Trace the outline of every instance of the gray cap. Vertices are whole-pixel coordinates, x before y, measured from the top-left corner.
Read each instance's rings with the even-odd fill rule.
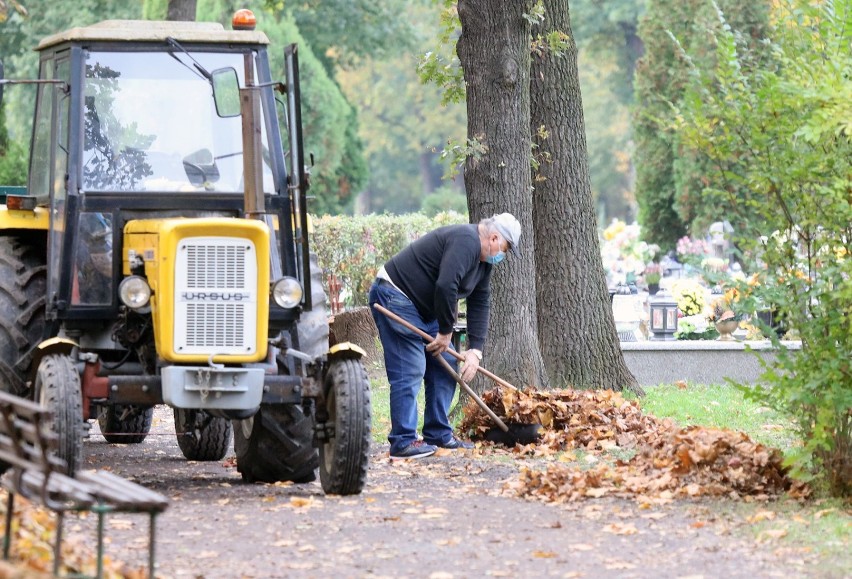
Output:
[[[521,235],[521,226],[517,219],[510,213],[504,213],[493,216],[493,226],[497,231],[509,244],[510,251],[516,256],[520,255],[518,247]]]

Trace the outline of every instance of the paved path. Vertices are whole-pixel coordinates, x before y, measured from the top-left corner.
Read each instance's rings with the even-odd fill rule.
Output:
[[[153,433],[142,445],[108,445],[95,428],[86,445],[88,466],[109,469],[168,495],[173,503],[159,521],[158,576],[171,578],[418,577],[437,579],[492,577],[707,577],[807,577],[808,566],[801,556],[779,557],[770,546],[739,538],[731,531],[738,523],[715,514],[714,502],[679,502],[645,511],[629,500],[599,499],[561,506],[526,501],[503,494],[503,481],[516,477],[517,463],[508,455],[453,454],[416,461],[389,461],[386,447],[374,448],[367,487],[361,495],[350,497],[325,497],[318,482],[302,485],[243,484],[231,459],[210,463],[186,462],[176,444],[169,408],[157,408]],[[132,515],[115,515],[109,519],[107,554],[134,565],[145,563],[146,518]]]

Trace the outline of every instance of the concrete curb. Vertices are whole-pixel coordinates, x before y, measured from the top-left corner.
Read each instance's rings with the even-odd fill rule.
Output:
[[[694,340],[678,341],[664,341],[622,342],[621,346],[625,361],[633,374],[642,386],[651,386],[683,380],[695,384],[724,384],[728,379],[747,384],[758,383],[763,370],[758,357],[770,363],[776,359],[776,352],[769,341],[727,342],[708,340]],[[784,341],[781,346],[790,350],[797,350],[802,347],[799,341]]]

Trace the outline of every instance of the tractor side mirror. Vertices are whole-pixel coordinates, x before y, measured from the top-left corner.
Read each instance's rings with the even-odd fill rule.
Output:
[[[233,67],[228,67],[215,70],[211,73],[214,99],[217,115],[223,118],[235,117],[240,115],[239,83],[236,71]]]

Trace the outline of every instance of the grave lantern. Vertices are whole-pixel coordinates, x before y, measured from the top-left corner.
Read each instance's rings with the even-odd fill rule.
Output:
[[[656,295],[649,300],[650,325],[650,329],[653,334],[652,340],[658,341],[675,340],[674,334],[678,326],[678,310],[677,303],[673,296],[665,289],[661,289]]]

